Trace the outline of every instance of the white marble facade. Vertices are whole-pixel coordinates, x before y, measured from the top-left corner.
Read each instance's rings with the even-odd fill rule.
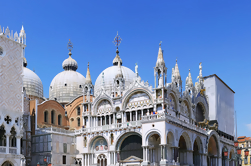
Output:
[[[22,76],[23,70],[23,54],[25,46],[25,40],[26,36],[23,27],[22,28],[18,36],[17,31],[13,36],[13,31],[10,31],[8,27],[5,29],[0,27],[0,123],[1,127],[0,132],[0,165],[6,165],[10,164],[14,166],[18,166],[24,161],[24,157],[21,153],[21,139],[23,136],[23,86]]]

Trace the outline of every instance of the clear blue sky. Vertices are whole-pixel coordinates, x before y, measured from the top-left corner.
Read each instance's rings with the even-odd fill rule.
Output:
[[[74,45],[72,57],[78,62],[78,71],[85,76],[88,61],[90,64],[90,69],[93,82],[104,69],[112,65],[112,61],[115,56],[116,48],[112,42],[118,30],[122,40],[119,50],[124,65],[134,70],[136,61],[139,66],[139,74],[144,81],[148,80],[153,86],[154,80],[153,71],[156,61],[159,41],[162,41],[162,47],[164,51],[164,57],[168,70],[168,81],[171,80],[171,69],[175,64],[177,56],[179,68],[184,83],[190,67],[194,83],[199,73],[198,64],[202,62],[204,75],[216,74],[235,91],[235,107],[238,118],[238,135],[251,136],[251,128],[250,89],[249,85],[251,81],[250,73],[251,69],[251,0],[245,0],[238,1],[226,0],[153,0],[135,1],[131,0],[69,1],[62,0],[48,1],[44,0],[34,1],[3,1],[1,2],[0,19],[0,25],[19,32],[23,23],[27,36],[26,56],[28,63],[28,68],[34,69],[43,82],[45,98],[49,96],[49,85],[55,75],[62,71],[62,61],[68,57],[67,43],[70,38]]]

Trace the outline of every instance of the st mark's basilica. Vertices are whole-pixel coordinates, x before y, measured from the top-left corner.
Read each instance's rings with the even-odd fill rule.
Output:
[[[156,48],[156,63],[151,74],[154,81],[154,87],[150,86],[148,82],[143,80],[138,72],[138,64],[133,70],[126,67],[119,54],[119,49],[110,53],[115,55],[108,67],[101,72],[97,78],[92,78],[88,63],[86,77],[77,71],[78,64],[71,52],[73,45],[69,40],[68,45],[69,53],[65,52],[65,59],[62,64],[62,72],[56,73],[49,87],[44,88],[49,91],[49,99],[43,96],[43,84],[38,75],[28,68],[29,55],[25,55],[26,43],[26,33],[23,26],[20,33],[14,33],[8,28],[0,27],[0,165],[7,166],[34,166],[38,165],[69,166],[147,166],[172,166],[176,165],[185,166],[233,166],[234,142],[235,136],[234,121],[234,91],[214,73],[208,76],[202,76],[202,63],[198,64],[198,71],[192,75],[198,75],[196,84],[192,82],[191,72],[187,70],[187,78],[182,82],[177,60],[172,69],[172,74],[167,76],[167,68],[160,43]],[[115,45],[119,45],[121,40],[118,34],[115,38]],[[228,159],[223,158],[223,149],[227,149]],[[171,82],[167,82],[167,77],[171,77]],[[209,70],[209,66],[203,66]],[[185,84],[185,90],[181,87]]]

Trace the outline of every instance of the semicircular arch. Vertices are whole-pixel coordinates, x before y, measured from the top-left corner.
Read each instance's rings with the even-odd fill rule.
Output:
[[[138,93],[142,93],[146,94],[149,98],[150,101],[149,104],[153,103],[153,98],[151,92],[148,92],[150,91],[144,88],[136,88],[134,89],[133,89],[125,93],[124,97],[123,95],[122,104],[122,109],[126,109],[126,106],[129,100],[134,94]]]

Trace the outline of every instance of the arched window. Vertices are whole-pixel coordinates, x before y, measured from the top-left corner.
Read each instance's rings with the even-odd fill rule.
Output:
[[[58,125],[62,125],[62,116],[60,115],[58,115]]]
[[[78,126],[80,126],[80,118],[77,118]]]
[[[54,124],[55,122],[55,111],[53,109],[51,112],[51,124]]]
[[[10,132],[11,134],[9,138],[10,146],[11,147],[16,147],[16,132],[14,127],[12,127]]]
[[[45,111],[44,114],[44,122],[48,123],[48,111]]]
[[[78,107],[77,110],[77,115],[80,115],[80,107]]]

